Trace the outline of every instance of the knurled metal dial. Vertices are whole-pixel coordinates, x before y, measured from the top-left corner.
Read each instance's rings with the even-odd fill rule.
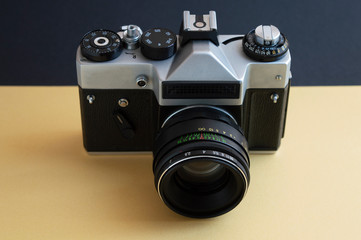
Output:
[[[108,61],[114,59],[120,55],[122,48],[122,44],[120,36],[115,32],[108,30],[99,29],[101,30],[96,30],[86,33],[81,42],[81,52],[83,56],[92,61],[102,62],[103,61]]]
[[[280,33],[278,29],[272,25],[259,25],[256,29],[251,31],[244,37],[242,45],[243,45],[243,50],[247,56],[255,60],[260,61],[266,62],[273,61],[277,60],[283,57],[287,51],[289,47],[288,41],[284,35]]]

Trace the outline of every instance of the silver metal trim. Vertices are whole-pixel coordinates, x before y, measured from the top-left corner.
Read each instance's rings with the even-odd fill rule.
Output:
[[[76,58],[78,85],[84,89],[139,89],[134,80],[138,76],[143,74],[148,76],[149,80],[146,89],[153,90],[159,105],[163,106],[186,105],[198,104],[203,105],[213,105],[217,106],[224,105],[233,106],[238,105],[242,105],[246,90],[251,88],[274,89],[284,89],[287,85],[291,76],[290,68],[291,66],[291,57],[289,51],[282,59],[272,62],[256,62],[249,58],[240,50],[242,47],[242,41],[234,41],[225,45],[221,43],[218,47],[208,41],[200,41],[189,42],[186,46],[179,47],[177,53],[171,58],[161,61],[152,61],[144,57],[139,48],[134,50],[123,50],[119,57],[111,61],[102,63],[89,61],[83,57],[79,47]],[[180,79],[186,81],[215,81],[219,82],[226,81],[233,81],[241,86],[239,99],[163,99],[161,87],[163,82],[172,81],[179,81]],[[222,42],[242,35],[218,35],[218,41]],[[282,75],[282,80],[274,80],[276,75]],[[123,32],[118,33],[122,38]],[[201,62],[205,64],[198,64]]]
[[[169,121],[172,117],[181,112],[185,110],[187,110],[193,108],[202,107],[214,109],[224,113],[227,115],[238,125],[237,121],[233,118],[233,116],[226,111],[220,108],[214,106],[208,105],[191,105],[178,110],[174,112],[170,115],[168,117],[163,123],[161,127],[162,129],[168,120]]]
[[[276,74],[275,79],[279,81],[282,80],[282,75],[277,75]]]
[[[120,100],[119,98],[118,105],[123,108],[124,108],[128,106],[129,105],[129,101],[127,99],[123,98],[121,98]]]
[[[105,45],[109,44],[109,39],[105,37],[98,37],[94,39],[94,43],[98,46],[107,46]],[[102,43],[98,42],[101,40],[105,41]]]
[[[142,88],[145,88],[148,84],[148,77],[145,75],[139,75],[138,77],[137,75],[136,81],[137,85]],[[144,83],[144,85],[141,84]]]
[[[279,95],[275,93],[271,95],[270,98],[273,102],[274,103],[276,104],[279,98]]]
[[[126,26],[122,26],[121,28],[124,32],[120,35],[126,49],[131,50],[137,49],[139,46],[139,40],[143,33],[140,27],[136,25],[128,25]]]
[[[190,11],[184,11],[183,14],[183,29],[185,30],[189,30],[191,28],[190,23]]]
[[[93,95],[89,95],[88,94],[87,99],[89,103],[89,104],[93,104],[95,100],[95,96]]]
[[[198,156],[194,156],[188,157],[176,162],[176,163],[171,164],[168,168],[164,170],[159,179],[157,185],[157,191],[160,198],[163,202],[165,202],[164,201],[160,193],[160,184],[162,180],[163,177],[167,171],[176,165],[183,162],[191,159],[198,158],[203,157],[201,158],[207,157],[216,159],[229,163],[237,169],[242,175],[245,181],[246,185],[245,191],[242,196],[241,200],[243,199],[246,194],[248,190],[249,184],[244,172],[243,171],[242,169],[241,169],[236,165],[232,162],[228,161],[225,159],[219,157],[208,155],[202,155]]]
[[[217,25],[216,16],[216,12],[214,11],[209,11],[209,21],[210,29],[213,30],[217,30]]]
[[[272,25],[259,25],[255,30],[256,41],[260,44],[265,46],[277,44],[279,40],[280,36],[280,32],[278,28]]]

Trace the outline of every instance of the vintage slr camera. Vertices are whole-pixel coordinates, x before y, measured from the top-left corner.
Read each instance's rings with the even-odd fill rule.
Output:
[[[119,32],[101,29],[89,32],[83,37],[77,52],[76,61],[79,89],[84,147],[89,152],[153,152],[153,167],[156,188],[160,197],[169,208],[180,214],[191,217],[203,218],[218,216],[231,210],[242,200],[248,188],[250,180],[250,171],[249,151],[269,153],[277,150],[284,132],[291,73],[290,68],[291,59],[286,38],[274,25],[260,25],[245,35],[217,35],[216,13],[212,11],[204,15],[194,15],[184,10],[179,36],[168,29],[157,27],[144,32],[136,25],[123,26]]]

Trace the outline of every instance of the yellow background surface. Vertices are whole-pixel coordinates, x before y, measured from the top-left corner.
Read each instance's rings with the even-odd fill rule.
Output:
[[[153,183],[152,160],[151,155],[89,156],[82,146],[82,139],[78,93],[76,87],[0,87],[0,239],[170,239],[288,239],[361,239],[361,87],[291,87],[285,137],[278,152],[273,155],[251,155],[251,181],[247,196],[237,207],[227,214],[211,219],[192,219],[178,215],[167,208],[158,197]]]

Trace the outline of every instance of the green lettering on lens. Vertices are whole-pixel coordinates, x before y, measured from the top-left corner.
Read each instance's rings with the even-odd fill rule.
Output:
[[[177,144],[181,144],[186,142],[204,140],[208,140],[220,142],[225,143],[227,143],[227,140],[222,136],[217,134],[206,132],[200,132],[188,134],[186,136],[182,136],[177,140]]]

